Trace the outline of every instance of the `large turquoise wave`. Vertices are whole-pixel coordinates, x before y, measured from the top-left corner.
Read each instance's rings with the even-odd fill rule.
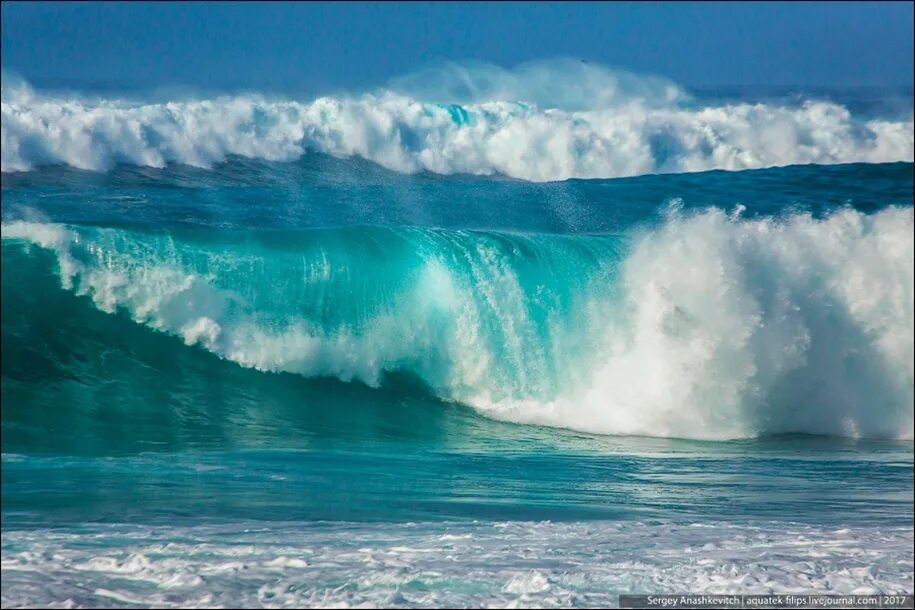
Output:
[[[4,366],[4,392],[12,391],[6,379],[28,380],[32,361],[58,376],[69,374],[55,350],[54,320],[101,310],[113,328],[95,325],[106,336],[129,332],[143,346],[156,334],[125,329],[138,325],[173,336],[156,349],[205,351],[243,367],[310,378],[333,378],[374,388],[389,387],[390,379],[438,400],[470,406],[490,417],[602,433],[720,439],[798,432],[863,437],[912,439],[913,356],[913,209],[889,207],[869,214],[846,207],[819,218],[806,213],[744,219],[736,210],[670,211],[660,225],[601,235],[562,235],[404,227],[358,227],[252,232],[200,229],[150,229],[14,220],[3,222],[3,353],[22,353]],[[77,328],[67,359],[104,361],[107,339]],[[45,299],[55,302],[44,325],[36,315]]]

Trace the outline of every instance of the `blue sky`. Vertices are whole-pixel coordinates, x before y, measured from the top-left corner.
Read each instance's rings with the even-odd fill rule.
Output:
[[[734,85],[849,86],[913,86],[913,3],[879,3],[398,3],[2,3],[2,65],[39,86],[157,87],[175,85],[217,89],[255,88],[268,90],[309,91],[369,86],[440,60],[480,60],[507,66],[539,58],[570,56],[638,72],[660,74],[691,87]]]

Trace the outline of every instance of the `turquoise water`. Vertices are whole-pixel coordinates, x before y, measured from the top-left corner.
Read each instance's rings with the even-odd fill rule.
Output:
[[[101,174],[57,167],[3,176],[2,331],[4,599],[99,605],[196,603],[424,605],[498,603],[613,605],[617,593],[665,589],[786,591],[909,590],[912,582],[911,362],[879,341],[881,329],[911,339],[911,293],[894,302],[911,272],[912,164],[822,166],[538,184],[506,179],[396,175],[359,162],[316,157],[285,165],[236,159],[211,171],[174,166],[159,170],[123,167]],[[884,295],[882,307],[869,309],[839,281],[863,246],[885,275],[875,277],[868,294]],[[651,311],[640,276],[679,292]],[[800,333],[805,357],[781,370],[772,358],[789,358]],[[652,367],[680,377],[675,384],[643,377]],[[680,276],[704,265],[718,270],[680,284]],[[808,268],[791,267],[793,250],[805,256]],[[721,339],[723,332],[745,335],[736,345]],[[745,312],[722,325],[737,306]]]
[[[2,194],[2,599],[4,607],[217,606],[613,606],[619,593],[911,592],[913,584],[913,174],[910,118],[849,115],[838,102],[769,106],[644,102],[644,117],[618,122],[620,107],[540,111],[534,103],[411,104],[397,97],[318,100],[308,105],[243,98],[142,105],[64,98],[5,88]],[[767,137],[770,121],[780,121],[780,139]]]

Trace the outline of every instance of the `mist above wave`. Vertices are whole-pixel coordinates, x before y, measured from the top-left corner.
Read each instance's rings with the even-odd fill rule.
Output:
[[[104,171],[119,163],[157,167],[172,163],[209,167],[233,155],[276,161],[291,161],[311,151],[342,157],[360,156],[397,172],[500,174],[533,181],[630,176],[648,173],[757,168],[792,164],[906,161],[913,160],[913,118],[858,118],[840,103],[811,99],[795,104],[737,102],[700,105],[681,88],[661,78],[639,76],[579,62],[564,60],[525,64],[511,70],[480,64],[449,64],[403,77],[373,91],[298,101],[251,94],[167,101],[148,101],[37,92],[22,81],[4,74],[2,93],[2,172],[25,171],[41,165],[64,164],[83,169]]]

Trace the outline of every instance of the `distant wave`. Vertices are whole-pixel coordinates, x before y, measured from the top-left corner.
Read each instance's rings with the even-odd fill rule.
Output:
[[[158,167],[174,162],[207,168],[233,155],[276,161],[292,160],[312,151],[343,157],[359,156],[399,172],[498,174],[533,181],[630,176],[650,173],[757,168],[792,164],[913,161],[913,118],[857,118],[842,104],[811,99],[794,105],[773,103],[731,103],[699,107],[679,87],[661,79],[636,76],[574,61],[532,63],[511,71],[487,66],[450,66],[405,77],[370,93],[324,97],[307,102],[278,99],[256,94],[157,102],[42,93],[5,74],[2,92],[2,172],[25,171],[41,165],[60,164],[101,172],[118,163]]]
[[[691,215],[673,210],[662,226],[627,236],[535,235],[432,229],[359,227],[231,237],[205,231],[181,234],[15,221],[3,223],[4,265],[39,264],[28,252],[52,252],[63,284],[107,312],[123,311],[136,321],[247,367],[382,385],[387,372],[408,371],[444,399],[464,402],[495,418],[603,433],[718,439],[794,432],[909,439],[913,437],[913,209],[892,207],[870,214],[844,208],[820,220],[805,214],[747,220],[715,208]]]

